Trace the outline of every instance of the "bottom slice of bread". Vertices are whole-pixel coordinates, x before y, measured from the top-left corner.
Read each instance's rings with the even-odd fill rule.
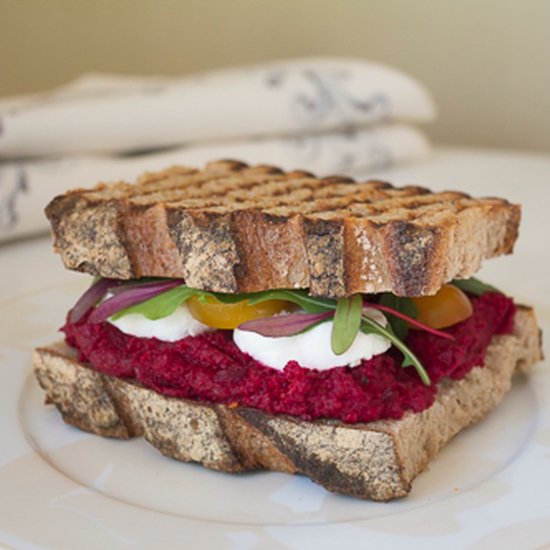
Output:
[[[540,334],[533,311],[522,306],[517,311],[514,334],[493,337],[486,354],[484,367],[475,367],[462,381],[447,380],[439,384],[437,398],[433,405],[421,413],[407,413],[402,419],[349,425],[330,420],[306,421],[288,416],[275,416],[253,409],[164,397],[134,381],[104,375],[77,361],[75,351],[62,342],[35,350],[34,359],[35,375],[46,394],[47,402],[54,403],[67,423],[98,435],[120,438],[141,436],[165,455],[186,462],[198,462],[209,468],[229,472],[261,469],[304,474],[330,491],[381,501],[405,496],[409,493],[412,481],[448,441],[462,429],[484,417],[502,398],[510,388],[514,371],[527,369],[541,358]]]

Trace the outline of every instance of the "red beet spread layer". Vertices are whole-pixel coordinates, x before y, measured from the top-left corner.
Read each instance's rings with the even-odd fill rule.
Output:
[[[92,324],[87,322],[88,313],[77,323],[67,323],[63,329],[67,343],[78,350],[80,360],[86,361],[99,371],[112,376],[137,379],[145,386],[167,396],[252,407],[274,414],[290,414],[308,420],[324,417],[342,420],[346,423],[365,422],[380,419],[398,419],[408,410],[418,412],[432,405],[437,390],[435,383],[446,377],[457,379],[464,377],[474,366],[482,366],[486,348],[494,334],[503,334],[512,332],[515,307],[511,299],[496,293],[487,293],[478,298],[472,298],[474,313],[469,319],[446,330],[455,337],[454,343],[420,331],[409,330],[407,344],[418,357],[430,375],[432,386],[424,386],[413,367],[401,368],[401,354],[394,348],[355,367],[342,367],[321,371],[304,368],[294,361],[289,362],[282,372],[265,366],[239,350],[233,342],[231,331],[216,331],[170,343],[151,338],[140,338],[126,335],[109,323]]]

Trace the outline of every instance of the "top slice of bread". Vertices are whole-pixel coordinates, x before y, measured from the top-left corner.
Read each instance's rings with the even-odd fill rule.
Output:
[[[446,282],[454,278],[468,278],[478,270],[483,259],[511,253],[518,234],[520,207],[498,198],[475,199],[463,193],[451,191],[435,193],[418,186],[395,187],[382,181],[357,182],[338,176],[318,178],[304,171],[285,172],[270,166],[250,166],[236,161],[219,161],[208,164],[203,171],[175,166],[162,172],[146,174],[136,183],[101,184],[90,190],[77,189],[55,198],[45,209],[52,225],[56,248],[67,268],[109,278],[126,279],[148,276],[184,278],[189,286],[219,292],[252,292],[278,288],[309,288],[311,294],[335,297],[353,294],[389,291],[397,295],[416,296],[433,294]]]

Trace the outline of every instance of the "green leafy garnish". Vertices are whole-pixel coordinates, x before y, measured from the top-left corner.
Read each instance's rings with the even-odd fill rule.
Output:
[[[472,295],[479,296],[487,292],[494,292],[502,294],[500,290],[493,286],[483,282],[476,278],[472,277],[468,279],[456,279],[450,282],[455,286],[461,290]]]
[[[229,304],[247,300],[252,305],[271,300],[283,300],[294,303],[307,313],[312,314],[335,311],[331,339],[332,350],[338,355],[345,353],[353,343],[359,330],[367,334],[377,334],[387,339],[404,354],[403,367],[413,366],[424,384],[430,385],[430,378],[418,359],[402,340],[406,337],[407,323],[394,315],[390,316],[387,328],[363,314],[363,297],[359,294],[335,300],[311,296],[304,290],[279,289],[253,293],[227,294],[197,290],[181,284],[144,301],[121,310],[111,316],[115,320],[132,313],[138,313],[151,320],[157,320],[171,315],[179,306],[193,296],[202,302],[212,297],[223,303]],[[416,309],[411,299],[384,293],[379,301],[380,305],[403,313],[412,318],[416,317]],[[483,292],[497,290],[474,279],[463,281],[452,281],[457,287],[472,293],[483,288]],[[464,283],[469,286],[465,290]]]
[[[184,302],[192,296],[203,292],[188,287],[183,285],[166,291],[152,298],[119,311],[112,316],[114,321],[126,315],[134,313],[140,314],[150,320],[157,320],[169,316]]]
[[[275,289],[271,290],[252,293],[231,294],[213,293],[211,294],[222,303],[234,303],[248,299],[249,304],[253,305],[270,300],[282,300],[292,302],[308,313],[318,313],[335,309],[336,305],[335,300],[311,296],[304,290]]]
[[[379,301],[379,304],[393,309],[404,314],[409,317],[416,319],[418,315],[417,308],[411,298],[396,296],[390,293],[383,293]],[[389,315],[388,321],[396,337],[404,341],[408,335],[409,325],[407,321],[394,315]]]
[[[147,319],[155,320],[170,316],[179,306],[192,297],[196,297],[199,301],[205,302],[210,296],[223,303],[230,304],[248,300],[249,304],[253,305],[270,300],[284,300],[294,303],[308,313],[319,313],[336,309],[336,301],[328,299],[309,296],[305,290],[272,290],[263,292],[230,294],[210,292],[191,288],[185,285],[181,285],[147,300],[117,312],[111,317],[115,320],[128,314],[136,313],[144,315]]]
[[[347,351],[353,343],[360,329],[361,323],[363,301],[360,294],[356,294],[350,297],[340,298],[337,302],[333,323],[331,335],[331,346],[332,350],[336,355],[340,355]]]
[[[402,367],[413,366],[417,372],[422,381],[426,385],[430,385],[431,381],[428,374],[416,356],[394,333],[390,325],[385,327],[367,316],[362,316],[361,323],[361,331],[367,334],[377,334],[386,338],[402,352],[404,359],[402,363]]]

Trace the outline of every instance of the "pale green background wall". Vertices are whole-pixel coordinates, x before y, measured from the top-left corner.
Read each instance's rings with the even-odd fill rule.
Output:
[[[59,84],[87,71],[112,71],[149,74],[182,74],[197,70],[274,58],[315,54],[359,55],[387,62],[410,72],[424,81],[433,92],[440,108],[440,119],[428,129],[437,142],[550,151],[550,0],[172,0],[0,0],[0,96],[38,90]]]

